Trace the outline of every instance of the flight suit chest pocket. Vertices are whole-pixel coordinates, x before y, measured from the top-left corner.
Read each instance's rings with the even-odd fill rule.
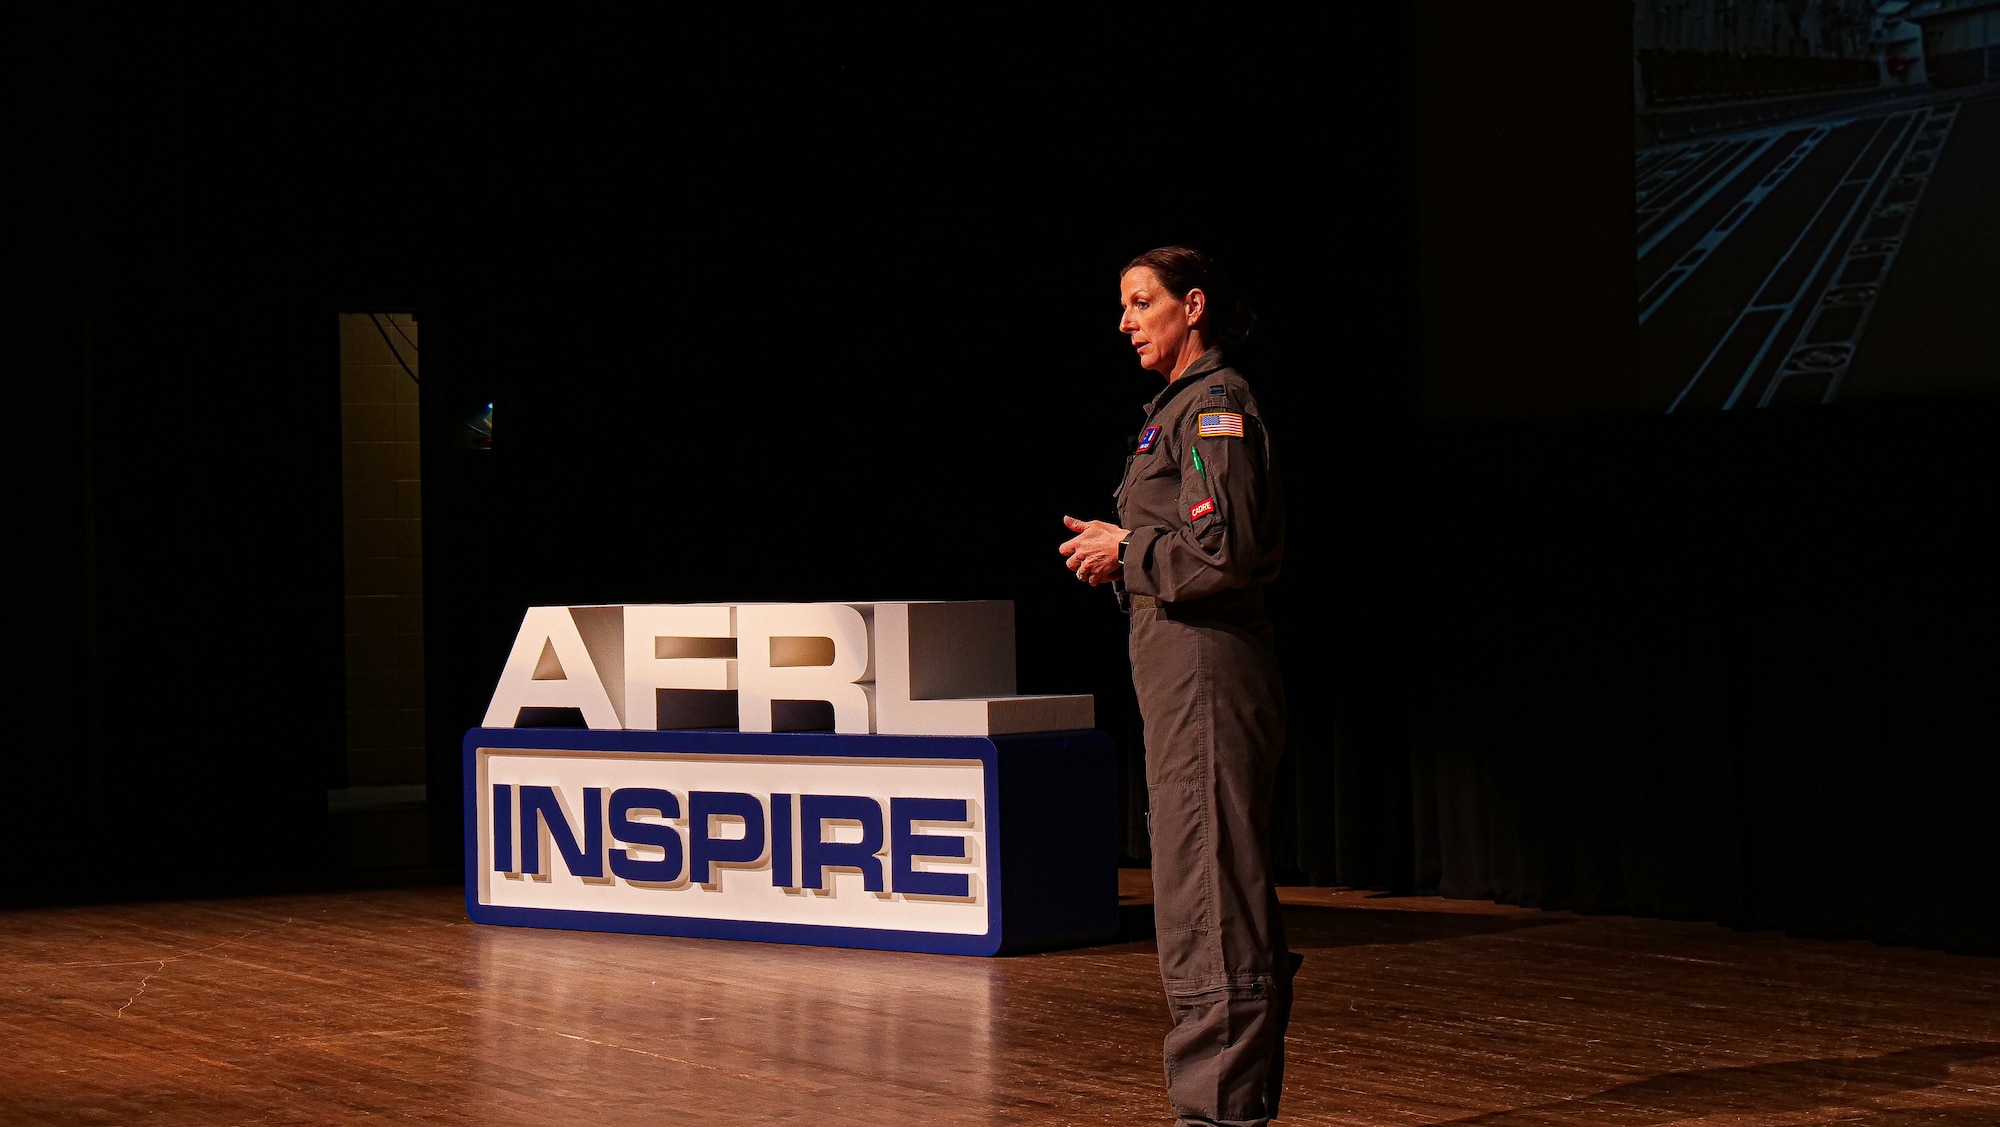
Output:
[[[1129,500],[1154,510],[1162,509],[1176,487],[1172,480],[1179,473],[1173,457],[1167,450],[1165,436],[1160,434],[1142,435],[1138,449],[1128,456],[1124,475],[1114,495],[1122,507]],[[1154,432],[1160,428],[1147,428]]]

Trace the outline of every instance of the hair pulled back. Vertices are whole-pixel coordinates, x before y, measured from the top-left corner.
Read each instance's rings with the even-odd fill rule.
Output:
[[[1257,320],[1256,313],[1235,283],[1203,252],[1193,247],[1174,245],[1150,250],[1131,259],[1119,271],[1121,277],[1132,269],[1143,267],[1152,269],[1167,290],[1177,298],[1184,298],[1191,289],[1200,289],[1204,293],[1209,333],[1222,345],[1239,345],[1248,338]]]

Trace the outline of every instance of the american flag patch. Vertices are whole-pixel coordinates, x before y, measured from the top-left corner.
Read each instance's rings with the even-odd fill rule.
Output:
[[[1157,424],[1146,428],[1136,446],[1135,453],[1146,453],[1150,451],[1156,442],[1161,429]]]
[[[1203,437],[1213,437],[1224,436],[1243,437],[1244,433],[1243,417],[1240,413],[1226,412],[1209,412],[1198,415],[1198,436]]]
[[[1195,520],[1214,511],[1215,505],[1212,497],[1204,499],[1191,507],[1190,512],[1190,520]]]

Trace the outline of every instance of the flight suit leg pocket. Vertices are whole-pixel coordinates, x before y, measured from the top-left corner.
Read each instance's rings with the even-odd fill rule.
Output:
[[[1219,1122],[1258,1122],[1271,1115],[1269,1074],[1272,1063],[1273,1014],[1268,984],[1257,983],[1170,994],[1167,1001],[1175,1024],[1163,1045],[1169,1095],[1177,1114]]]
[[[1213,931],[1215,890],[1210,821],[1202,815],[1201,798],[1206,783],[1198,779],[1173,779],[1149,787],[1155,927],[1163,980],[1169,984],[1195,985],[1214,981],[1223,971],[1217,937]]]

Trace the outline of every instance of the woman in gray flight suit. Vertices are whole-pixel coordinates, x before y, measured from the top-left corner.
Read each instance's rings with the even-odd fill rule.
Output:
[[[1156,926],[1163,981],[1174,1024],[1164,1051],[1169,1096],[1180,1124],[1263,1125],[1277,1114],[1296,958],[1287,951],[1267,846],[1276,764],[1284,744],[1285,706],[1262,589],[1278,575],[1284,535],[1284,500],[1263,414],[1243,377],[1223,361],[1222,346],[1244,340],[1255,317],[1205,255],[1188,247],[1164,247],[1139,255],[1120,272],[1121,322],[1141,365],[1169,381],[1152,401],[1117,495],[1118,523],[1063,518],[1074,536],[1059,548],[1081,581],[1113,584],[1130,617],[1130,657],[1145,736]]]

